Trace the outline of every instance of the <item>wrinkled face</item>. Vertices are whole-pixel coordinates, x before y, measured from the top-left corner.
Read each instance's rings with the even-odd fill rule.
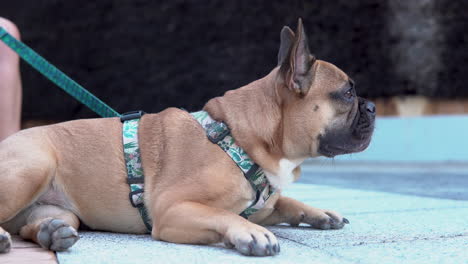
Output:
[[[333,157],[337,155],[362,151],[368,146],[374,129],[375,111],[375,105],[371,102],[357,96],[354,86],[354,82],[342,71],[328,62],[317,60],[309,51],[307,39],[301,18],[299,19],[296,33],[286,26],[281,30],[281,42],[278,57],[280,88],[277,93],[282,98],[283,136],[283,150],[288,157],[295,158],[313,156],[320,156]]]
[[[337,155],[363,151],[369,145],[374,128],[375,112],[375,107],[373,103],[357,96],[354,83],[347,75],[335,66],[324,61],[316,60],[309,74],[313,75],[313,80],[306,94],[290,100],[286,109],[286,115],[289,116],[288,130],[294,131],[296,139],[295,145],[306,144],[309,150],[308,156],[320,156],[333,157]]]
[[[372,102],[357,96],[353,81],[343,74],[341,78],[337,79],[334,87],[330,87],[329,91],[324,99],[329,103],[331,112],[329,116],[328,124],[325,125],[325,129],[317,135],[318,145],[317,153],[327,157],[333,157],[337,155],[363,151],[369,145],[374,128],[375,112],[375,106]]]

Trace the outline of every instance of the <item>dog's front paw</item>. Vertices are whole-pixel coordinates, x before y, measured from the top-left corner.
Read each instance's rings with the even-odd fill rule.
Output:
[[[263,227],[254,224],[250,224],[250,225],[246,227],[230,228],[226,234],[224,241],[225,245],[230,248],[234,247],[241,253],[245,255],[264,256],[270,256],[275,255],[280,252],[280,248],[279,244],[275,235],[268,230]]]
[[[319,209],[319,211],[311,215],[306,217],[305,222],[311,225],[311,227],[324,230],[333,229],[339,229],[343,228],[345,224],[349,224],[349,221],[345,218],[343,218],[340,214],[333,211]]]
[[[0,253],[5,253],[9,252],[12,244],[11,237],[9,233],[7,232],[2,232],[4,233],[0,233]]]
[[[37,240],[42,247],[55,251],[63,251],[71,247],[79,238],[77,231],[72,227],[62,220],[56,219],[50,219],[41,223],[39,232],[37,234]]]

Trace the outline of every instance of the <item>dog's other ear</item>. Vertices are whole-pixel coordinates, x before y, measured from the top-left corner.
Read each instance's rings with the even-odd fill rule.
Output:
[[[284,74],[284,80],[287,87],[298,94],[303,95],[307,94],[312,82],[312,74],[308,74],[311,67],[315,61],[314,56],[310,53],[307,39],[301,18],[299,18],[296,32],[294,40],[290,51],[287,60],[282,65],[282,71]]]
[[[284,26],[281,32],[280,37],[280,47],[278,55],[278,66],[281,66],[285,61],[286,60],[289,53],[295,37],[294,33],[288,26]]]

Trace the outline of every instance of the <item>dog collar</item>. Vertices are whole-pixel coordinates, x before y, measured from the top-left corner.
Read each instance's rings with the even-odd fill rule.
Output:
[[[122,115],[120,119],[123,124],[122,133],[124,157],[127,170],[127,182],[130,187],[129,199],[133,207],[137,208],[148,231],[151,233],[152,227],[147,210],[144,204],[144,176],[139,145],[138,142],[138,130],[140,118],[144,115],[144,111],[134,111]]]
[[[233,136],[231,135],[230,130],[226,124],[212,119],[206,111],[198,111],[191,114],[204,129],[209,140],[213,143],[218,145],[236,164],[243,173],[256,193],[256,197],[253,203],[240,214],[242,217],[247,218],[262,208],[263,208],[267,200],[276,191],[270,184],[262,168],[257,165],[241,147],[237,145]]]

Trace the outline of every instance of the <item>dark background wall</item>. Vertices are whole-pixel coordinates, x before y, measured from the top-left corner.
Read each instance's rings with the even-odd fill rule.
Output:
[[[318,58],[332,62],[349,74],[356,81],[359,94],[370,98],[400,95],[420,95],[449,98],[468,96],[468,50],[466,46],[468,40],[466,12],[468,1],[439,0],[427,1],[391,1],[371,0],[351,1],[347,0],[281,1],[196,1],[182,0],[160,1],[138,0],[131,1],[113,0],[77,1],[46,0],[42,1],[16,0],[0,4],[0,15],[16,22],[22,33],[23,41],[119,112],[142,109],[153,113],[170,106],[183,107],[189,110],[199,110],[208,99],[222,94],[227,90],[239,87],[263,76],[276,66],[277,49],[279,45],[279,33],[283,25],[295,26],[298,17],[303,17],[311,50]],[[27,119],[47,119],[62,120],[96,116],[92,112],[72,99],[29,67],[23,63],[22,72],[24,86],[23,117]]]

